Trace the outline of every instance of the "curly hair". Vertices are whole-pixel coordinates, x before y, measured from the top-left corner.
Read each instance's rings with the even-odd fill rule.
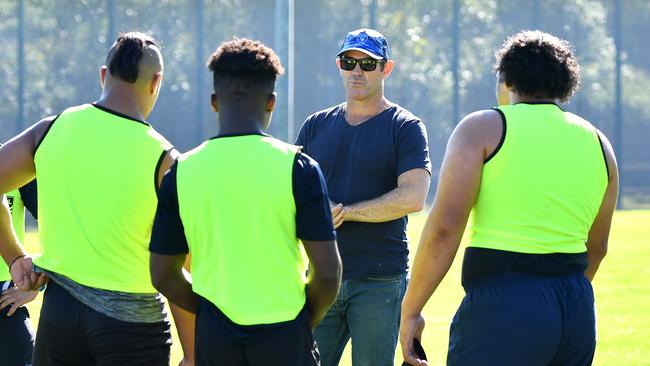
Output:
[[[558,99],[562,102],[568,101],[578,88],[580,83],[580,67],[574,54],[572,45],[568,42],[545,32],[537,31],[522,31],[508,38],[496,53],[496,61],[494,68],[499,74],[500,79],[517,94],[540,99]]]
[[[222,44],[208,59],[207,67],[213,74],[214,87],[216,91],[220,81],[226,79],[231,82],[238,81],[248,84],[254,84],[257,86],[266,85],[272,88],[278,76],[284,74],[284,69],[278,57],[273,50],[259,41],[255,41],[244,38],[235,38]]]

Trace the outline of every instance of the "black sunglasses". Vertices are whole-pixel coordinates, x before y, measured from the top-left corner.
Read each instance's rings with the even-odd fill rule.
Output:
[[[344,57],[342,56],[338,58],[340,62],[339,62],[341,70],[350,71],[354,70],[357,64],[358,63],[362,71],[368,72],[376,69],[378,63],[384,63],[386,60],[377,60],[372,58],[354,59],[356,58]]]

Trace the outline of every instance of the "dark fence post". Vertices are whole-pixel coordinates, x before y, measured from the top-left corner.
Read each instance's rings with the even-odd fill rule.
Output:
[[[614,32],[616,52],[615,55],[615,120],[614,137],[615,145],[614,145],[619,171],[619,194],[617,207],[620,209],[623,208],[622,198],[624,197],[624,167],[623,146],[624,146],[622,129],[623,121],[622,90],[621,68],[622,66],[621,51],[622,47],[621,12],[621,0],[614,0]]]
[[[17,110],[16,133],[19,133],[23,127],[25,116],[24,106],[25,86],[25,57],[24,53],[25,31],[24,0],[19,0],[17,10],[18,27],[17,52],[18,73]]]
[[[377,1],[379,0],[371,0],[370,5],[370,28],[375,29],[377,29],[376,17],[377,11]]]
[[[195,13],[196,55],[196,100],[196,122],[198,123],[197,134],[197,141],[200,142],[206,138],[205,133],[204,114],[205,106],[208,99],[207,95],[204,95],[206,71],[204,56],[204,15],[203,15],[205,7],[204,0],[197,0],[196,3]]]
[[[295,123],[294,119],[295,105],[294,103],[295,99],[295,71],[294,73],[295,65],[295,0],[288,0],[288,48],[288,87],[287,85],[288,95],[287,113],[288,119],[288,134],[287,141],[293,143],[295,139]]]
[[[459,62],[460,54],[460,5],[461,0],[452,0],[452,45],[452,61],[451,65],[453,84],[453,95],[452,100],[453,110],[452,115],[454,125],[459,122],[460,108]]]
[[[117,35],[116,33],[115,16],[115,0],[107,0],[107,5],[108,27],[108,34],[107,39],[109,47],[111,46]]]

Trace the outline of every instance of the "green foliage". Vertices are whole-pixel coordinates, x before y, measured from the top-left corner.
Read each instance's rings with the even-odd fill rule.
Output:
[[[5,47],[0,64],[0,98],[0,140],[5,140],[43,116],[58,113],[67,106],[94,100],[99,94],[98,68],[116,34],[109,34],[110,23],[116,32],[135,29],[150,32],[162,42],[166,68],[160,99],[150,121],[182,150],[187,150],[216,132],[216,119],[208,104],[212,78],[205,67],[207,56],[223,41],[237,35],[259,39],[276,49],[284,65],[288,69],[288,0],[95,0],[73,1],[36,0],[8,0],[0,2],[0,39]],[[344,101],[344,96],[334,58],[346,33],[357,28],[374,26],[388,37],[396,64],[395,70],[386,82],[386,97],[412,110],[427,123],[434,169],[439,166],[449,134],[458,121],[453,116],[453,0],[301,0],[295,2],[295,59],[293,77],[295,81],[294,119],[288,122],[288,75],[277,83],[278,106],[270,132],[281,138],[288,138],[288,124],[297,131],[308,114]],[[458,26],[459,50],[458,91],[461,115],[494,105],[494,53],[508,35],[521,30],[538,28],[572,41],[582,68],[582,88],[565,108],[586,117],[613,139],[615,116],[615,83],[614,2],[620,0],[456,0],[460,7]],[[622,23],[623,118],[626,130],[623,142],[611,141],[616,145],[623,144],[626,182],[648,182],[650,152],[644,144],[650,131],[650,49],[644,45],[649,29],[650,2],[640,0],[621,1]],[[21,1],[24,5],[24,25],[25,117],[17,127],[18,104],[17,11]]]

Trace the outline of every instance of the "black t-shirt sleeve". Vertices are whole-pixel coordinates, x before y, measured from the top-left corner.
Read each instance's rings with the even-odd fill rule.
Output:
[[[37,188],[37,183],[36,179],[35,179],[19,189],[20,194],[22,200],[25,207],[32,215],[36,219],[38,219],[38,211]]]
[[[299,239],[314,241],[321,241],[334,240],[336,236],[332,221],[331,211],[329,205],[329,200],[325,180],[317,162],[307,155],[303,153],[298,153],[294,162],[292,182],[294,199],[296,204],[296,235]]]
[[[166,255],[175,255],[188,253],[189,249],[184,231],[184,227],[180,217],[178,200],[176,179],[177,163],[174,163],[171,169],[164,177],[158,193],[158,203],[152,231],[151,240],[149,250],[154,253]]]
[[[308,153],[309,149],[309,139],[310,131],[312,116],[309,116],[305,121],[301,127],[295,142],[295,145],[302,146],[303,148],[302,152]]]
[[[409,120],[401,124],[397,136],[397,164],[398,176],[407,171],[418,168],[425,169],[431,174],[431,164],[429,154],[426,129],[421,120]]]

